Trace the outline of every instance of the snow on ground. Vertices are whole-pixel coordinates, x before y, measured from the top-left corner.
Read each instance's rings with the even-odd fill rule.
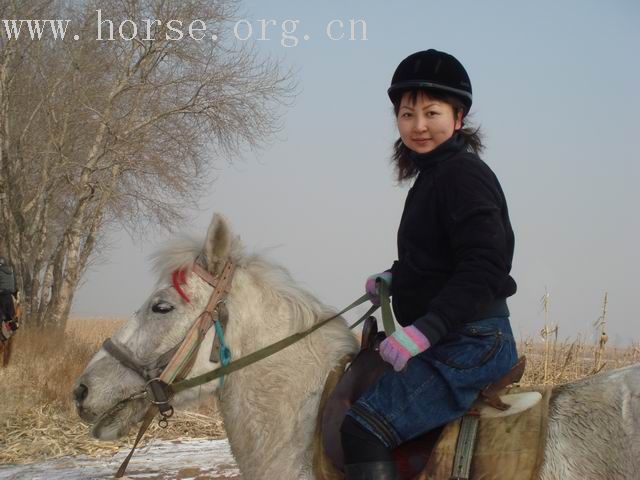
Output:
[[[186,480],[193,479],[202,480],[241,479],[240,475],[226,440],[185,439],[169,441],[155,440],[145,447],[136,451],[127,470],[127,478],[139,480],[171,480],[175,479]],[[95,458],[84,456],[73,457],[69,456],[32,464],[0,466],[0,479],[49,480],[78,480],[111,479],[130,450],[124,448],[111,458]]]

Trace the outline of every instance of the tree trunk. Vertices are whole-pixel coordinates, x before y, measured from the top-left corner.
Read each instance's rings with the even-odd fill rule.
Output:
[[[171,230],[183,217],[183,213],[209,184],[202,172],[209,170],[213,158],[233,155],[247,143],[252,147],[279,130],[275,108],[295,87],[274,61],[261,61],[243,46],[236,51],[223,44],[165,39],[167,20],[178,18],[199,18],[215,31],[221,31],[234,16],[233,3],[192,0],[181,2],[124,2],[108,0],[101,2],[102,12],[116,23],[125,18],[139,24],[142,18],[160,19],[154,40],[99,42],[94,41],[95,9],[80,3],[39,0],[0,4],[1,18],[72,18],[82,41],[8,41],[0,37],[0,255],[6,256],[16,269],[18,287],[23,295],[24,325],[65,327],[76,289],[106,227],[117,223],[140,233],[149,222]]]

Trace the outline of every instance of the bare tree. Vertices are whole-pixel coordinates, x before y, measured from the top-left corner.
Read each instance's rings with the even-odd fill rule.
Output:
[[[31,325],[65,325],[76,286],[107,232],[118,226],[137,231],[154,224],[170,229],[183,218],[183,213],[210,183],[209,168],[220,158],[230,159],[245,144],[255,149],[281,128],[278,108],[291,98],[295,88],[291,73],[269,58],[261,58],[249,46],[230,37],[238,6],[235,1],[167,1],[111,0],[81,4],[50,1],[20,2],[0,0],[0,14],[2,19],[54,18],[71,20],[64,41],[45,36],[36,42],[23,35],[17,40],[0,37],[0,251],[4,250],[17,270],[19,286],[24,294],[25,317]],[[186,37],[178,40],[167,24],[187,26],[195,19],[203,21],[208,35],[202,41]],[[103,21],[107,18],[114,26],[114,40],[96,40],[98,8]],[[103,23],[102,38],[110,38],[110,25]],[[215,32],[219,39],[212,41],[209,32]],[[119,25],[127,39],[120,38]]]

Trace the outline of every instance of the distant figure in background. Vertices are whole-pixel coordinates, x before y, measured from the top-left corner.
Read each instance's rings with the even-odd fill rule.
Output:
[[[5,342],[14,334],[18,327],[15,308],[14,298],[17,294],[16,282],[13,268],[6,258],[0,256],[0,322],[1,326],[0,333],[0,341]]]

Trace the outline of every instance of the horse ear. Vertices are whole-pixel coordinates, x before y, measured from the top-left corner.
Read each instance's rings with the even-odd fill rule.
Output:
[[[225,262],[229,256],[231,248],[231,244],[232,236],[228,221],[222,214],[215,213],[207,232],[204,247],[204,252],[207,263],[206,267],[209,272],[214,275],[218,275],[222,271]]]

